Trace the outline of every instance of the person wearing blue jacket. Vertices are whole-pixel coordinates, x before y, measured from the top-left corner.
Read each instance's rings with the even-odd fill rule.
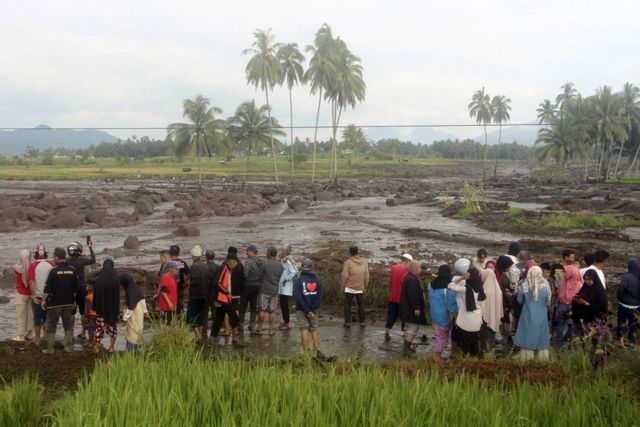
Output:
[[[617,329],[617,336],[619,340],[619,345],[624,348],[624,326],[628,321],[628,339],[632,344],[635,339],[635,333],[637,329],[637,319],[640,314],[640,261],[636,258],[630,258],[628,262],[628,272],[623,275],[617,292],[618,302]]]
[[[310,332],[315,351],[315,356],[317,359],[324,360],[324,356],[320,351],[320,342],[317,331],[318,325],[318,312],[320,308],[323,292],[322,280],[312,271],[313,263],[310,259],[304,259],[301,264],[302,270],[301,275],[294,282],[294,295],[296,303],[296,323],[300,330],[303,349],[307,352],[308,342],[308,335]]]
[[[453,315],[458,312],[455,292],[448,289],[448,284],[451,283],[452,275],[452,271],[449,265],[443,264],[439,268],[437,277],[431,283],[428,288],[429,306],[436,339],[435,348],[435,359],[442,361],[441,354],[448,344]]]

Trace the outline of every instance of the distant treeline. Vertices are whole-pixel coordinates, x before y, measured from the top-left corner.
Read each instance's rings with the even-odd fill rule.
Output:
[[[361,157],[385,160],[389,160],[399,157],[437,158],[478,160],[484,157],[484,145],[472,139],[436,141],[429,145],[420,143],[416,144],[396,139],[382,139],[375,142],[369,141],[361,150]],[[159,157],[171,157],[176,156],[176,148],[175,143],[169,140],[158,140],[145,137],[138,139],[134,138],[112,143],[107,142],[93,145],[85,149],[74,149],[62,148],[39,150],[28,146],[24,157],[31,158],[52,159],[60,156],[86,159],[91,158],[140,159]],[[513,142],[509,144],[495,145],[489,147],[489,157],[507,160],[527,160],[535,158],[535,148]],[[296,138],[295,145],[296,156],[310,156],[313,151],[313,142],[308,139],[302,140]],[[316,148],[318,153],[323,154],[329,153],[331,149],[331,141],[319,141]],[[290,147],[278,143],[281,155],[290,155]],[[344,151],[349,149],[346,144],[341,143],[343,154],[346,158]],[[242,154],[240,152],[224,153],[232,156]]]

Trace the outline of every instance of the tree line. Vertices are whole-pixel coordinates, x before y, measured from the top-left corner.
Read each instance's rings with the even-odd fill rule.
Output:
[[[589,175],[599,177],[605,181],[609,178],[611,169],[616,177],[624,172],[625,177],[638,172],[640,166],[638,156],[640,152],[640,88],[630,83],[625,83],[621,92],[615,92],[611,86],[605,85],[598,88],[592,96],[583,97],[571,82],[561,85],[562,92],[553,101],[546,99],[538,106],[537,113],[539,123],[547,126],[540,129],[536,143],[540,145],[538,152],[540,159],[553,159],[557,166],[564,168],[570,159],[580,160],[583,164],[585,180]],[[621,161],[624,157],[628,162],[625,171]]]

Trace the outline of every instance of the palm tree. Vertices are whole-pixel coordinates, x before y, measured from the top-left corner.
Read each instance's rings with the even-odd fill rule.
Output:
[[[564,91],[556,97],[556,105],[560,114],[562,120],[565,104],[568,100],[573,99],[577,96],[578,93],[574,86],[574,84],[570,82],[567,82],[560,87]]]
[[[248,83],[253,83],[257,89],[258,85],[265,93],[267,109],[267,113],[270,119],[271,109],[269,99],[269,90],[273,88],[275,84],[281,80],[281,65],[276,54],[281,44],[274,43],[275,38],[270,29],[266,31],[258,29],[253,33],[255,38],[252,48],[246,49],[241,53],[244,55],[252,55],[246,67],[246,75]],[[275,144],[271,131],[271,144],[274,167],[275,181],[278,182],[278,174]]]
[[[497,170],[498,160],[501,144],[501,133],[502,123],[510,120],[511,103],[511,99],[507,98],[501,95],[500,96],[496,96],[492,99],[493,121],[499,125],[499,131],[498,146],[496,156],[494,171],[494,181],[497,175]]]
[[[624,115],[627,133],[627,142],[631,139],[632,131],[634,124],[640,123],[640,88],[628,82],[624,84],[622,94],[621,92],[623,107],[623,115]],[[636,161],[638,156],[638,151],[640,151],[640,145],[639,143],[629,169],[625,175],[628,176]],[[616,166],[615,173],[617,175],[623,146],[621,146],[618,159]]]
[[[551,158],[555,160],[555,165],[565,167],[567,160],[571,157],[574,141],[570,126],[566,120],[562,120],[555,118],[550,122],[551,128],[541,128],[538,132],[538,136],[536,143],[545,144],[536,151],[540,158],[546,160]]]
[[[286,81],[289,92],[290,113],[291,169],[291,184],[293,189],[294,181],[294,159],[295,155],[294,146],[293,121],[292,90],[293,86],[304,81],[304,71],[302,63],[305,61],[304,55],[299,51],[297,43],[289,43],[280,46],[277,55],[280,62],[282,71],[280,82],[281,86]]]
[[[475,118],[477,124],[483,124],[485,139],[485,146],[483,170],[483,182],[486,178],[486,167],[488,152],[488,141],[486,125],[491,122],[493,115],[491,100],[490,96],[485,93],[484,86],[482,89],[477,91],[473,94],[471,103],[468,106],[469,113],[471,118]]]
[[[332,56],[335,66],[335,70],[334,79],[330,81],[330,85],[328,89],[325,93],[325,98],[331,101],[332,125],[332,157],[330,171],[330,180],[337,184],[338,174],[337,138],[336,135],[342,113],[348,107],[354,108],[358,102],[364,101],[366,89],[366,85],[363,79],[363,68],[360,61],[360,58],[352,54],[347,47],[345,42],[338,37],[335,42]]]
[[[323,91],[328,88],[335,72],[335,68],[331,58],[331,53],[334,42],[330,26],[325,23],[321,27],[316,33],[314,41],[314,45],[309,45],[304,49],[312,55],[309,66],[304,76],[304,80],[309,82],[311,87],[311,94],[319,93],[315,127],[313,145],[312,176],[312,183],[315,183],[316,154],[317,150],[317,136],[321,103],[323,98]]]
[[[584,99],[579,93],[576,98],[570,100],[566,103],[565,108],[566,113],[565,120],[569,121],[568,125],[571,129],[574,141],[572,155],[577,154],[581,159],[583,166],[583,175],[585,182],[588,176],[587,162],[590,156],[590,148],[596,138],[596,133],[593,104],[591,98]]]
[[[176,155],[183,156],[191,151],[195,145],[198,160],[199,176],[198,181],[200,187],[202,184],[201,158],[203,151],[210,155],[215,146],[222,140],[220,131],[223,127],[224,122],[220,119],[216,119],[215,115],[223,113],[221,109],[215,106],[209,107],[210,100],[202,95],[198,95],[194,100],[186,99],[183,102],[183,117],[188,118],[191,123],[174,123],[169,125],[167,129],[168,139],[176,144]]]
[[[536,111],[537,113],[537,117],[539,120],[538,124],[549,124],[551,120],[557,113],[557,109],[556,105],[552,103],[549,99],[545,99],[539,106]]]
[[[246,182],[250,156],[252,152],[256,152],[259,146],[271,141],[273,148],[273,135],[285,135],[285,133],[279,129],[279,125],[277,119],[271,117],[269,113],[270,108],[267,104],[257,108],[254,100],[242,103],[237,109],[234,116],[227,119],[228,129],[229,136],[236,141],[243,150],[245,154],[245,167],[242,185],[243,190]]]
[[[623,123],[623,107],[622,98],[613,92],[610,86],[605,85],[597,90],[594,104],[597,129],[597,139],[600,143],[601,147],[601,154],[597,169],[605,182],[608,178],[608,174],[611,149],[614,144],[627,138],[627,132]]]

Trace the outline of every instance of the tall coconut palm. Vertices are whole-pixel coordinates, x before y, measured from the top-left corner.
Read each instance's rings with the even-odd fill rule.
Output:
[[[543,146],[537,149],[537,153],[540,158],[545,160],[550,159],[554,159],[556,166],[565,167],[568,160],[571,157],[574,141],[571,128],[567,120],[561,120],[558,118],[553,118],[550,124],[551,128],[541,128],[538,132],[538,137],[535,144],[543,144]]]
[[[560,119],[562,119],[564,111],[564,107],[566,102],[576,97],[578,93],[574,86],[574,83],[568,82],[561,86],[562,92],[556,98],[556,105],[558,109],[560,115]]]
[[[281,75],[282,71],[280,62],[277,57],[277,52],[281,44],[274,43],[275,38],[270,29],[266,31],[258,29],[254,33],[255,40],[252,47],[243,51],[243,55],[252,55],[246,67],[246,76],[248,83],[254,84],[256,88],[260,87],[265,93],[267,109],[267,113],[270,119],[271,112],[271,108],[269,100],[269,92],[281,79]],[[271,144],[275,177],[275,181],[278,182],[277,156],[276,155],[275,144],[272,132],[271,133]]]
[[[486,178],[486,171],[488,151],[488,141],[486,125],[491,122],[493,115],[491,100],[490,96],[485,93],[484,87],[481,90],[474,92],[471,103],[468,106],[470,117],[475,119],[477,124],[482,124],[483,126],[485,138],[485,146],[483,168],[483,182]]]
[[[544,99],[544,100],[539,106],[536,111],[537,113],[537,117],[539,120],[538,124],[549,124],[551,120],[557,113],[557,106],[548,99]]]
[[[241,148],[245,155],[245,168],[243,177],[242,188],[244,189],[246,182],[250,156],[252,152],[257,152],[258,147],[269,142],[273,143],[273,135],[286,135],[280,129],[277,119],[271,117],[269,113],[270,108],[267,104],[257,108],[254,100],[243,102],[236,110],[235,115],[227,119],[228,130],[228,134]]]
[[[623,107],[622,98],[613,92],[610,86],[605,85],[596,90],[596,94],[594,102],[595,114],[597,129],[597,137],[601,147],[600,159],[597,169],[604,181],[608,179],[609,164],[611,151],[612,146],[618,141],[626,140],[627,136],[627,132],[622,117]]]
[[[335,68],[331,56],[335,41],[333,37],[331,29],[325,22],[315,34],[314,45],[308,45],[305,49],[311,56],[309,66],[304,76],[305,81],[309,82],[311,94],[319,93],[313,143],[312,178],[312,183],[315,183],[316,156],[317,148],[317,137],[319,122],[320,109],[323,97],[323,93],[329,86],[335,73]]]
[[[210,100],[202,95],[198,95],[194,100],[186,99],[183,102],[183,117],[188,118],[191,123],[176,123],[170,124],[167,128],[168,139],[176,144],[176,154],[181,157],[190,152],[195,148],[198,160],[198,181],[200,187],[202,184],[202,178],[201,157],[203,153],[210,154],[217,144],[221,143],[221,130],[225,122],[216,118],[215,115],[223,113],[221,109],[214,106],[210,107]]]
[[[293,116],[292,89],[294,85],[303,82],[304,76],[304,69],[302,64],[305,60],[304,55],[299,51],[297,43],[282,44],[277,52],[277,56],[280,62],[282,71],[280,82],[280,86],[286,82],[289,93],[290,115],[290,140],[291,162],[291,185],[294,186],[294,160],[295,156],[293,128]]]
[[[494,96],[492,100],[493,119],[494,123],[497,123],[499,127],[498,144],[494,170],[494,181],[497,176],[498,159],[501,146],[501,135],[502,123],[507,123],[510,119],[510,112],[512,108],[510,107],[511,100],[502,95],[498,96]]]
[[[338,176],[337,135],[337,131],[342,113],[349,107],[354,108],[358,102],[364,102],[366,90],[366,85],[363,78],[363,68],[361,64],[360,58],[352,54],[347,47],[345,42],[337,37],[332,57],[335,65],[335,73],[328,89],[325,93],[325,98],[329,100],[331,104],[332,122],[332,157],[330,171],[330,180],[337,184]]]
[[[624,84],[622,93],[621,93],[623,108],[622,114],[623,114],[627,132],[627,142],[631,139],[632,131],[634,124],[640,123],[640,88],[628,82]],[[621,145],[615,170],[615,174],[617,175],[621,156],[623,149],[623,145]],[[640,151],[640,145],[639,145],[631,162],[629,170],[634,166],[638,155],[638,151]],[[626,174],[628,176],[629,172],[628,170]]]
[[[596,138],[596,133],[593,104],[591,99],[584,99],[579,93],[576,98],[568,101],[565,106],[566,113],[565,117],[571,130],[574,141],[572,149],[572,156],[576,155],[580,157],[583,165],[583,175],[585,182],[588,176],[588,161],[590,157],[591,146],[593,145]]]

